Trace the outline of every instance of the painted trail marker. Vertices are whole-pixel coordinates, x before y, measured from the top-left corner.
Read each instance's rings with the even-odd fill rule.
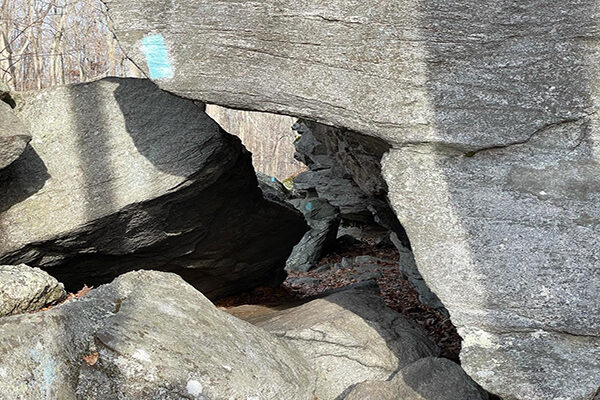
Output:
[[[142,39],[142,44],[141,49],[145,56],[151,80],[152,79],[165,79],[172,78],[174,75],[164,38],[161,33],[147,36]]]

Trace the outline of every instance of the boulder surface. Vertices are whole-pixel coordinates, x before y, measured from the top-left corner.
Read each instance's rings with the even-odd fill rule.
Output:
[[[527,400],[550,399],[588,400],[600,388],[600,333],[600,271],[598,267],[600,239],[599,95],[600,53],[598,4],[594,1],[560,2],[482,2],[478,0],[387,1],[319,0],[260,2],[247,7],[224,0],[205,2],[178,0],[175,7],[169,2],[106,0],[117,37],[126,53],[164,88],[188,97],[240,108],[289,114],[379,137],[392,147],[383,161],[383,175],[388,185],[391,204],[408,233],[421,276],[445,305],[466,343],[462,359],[463,367],[480,385],[502,397]],[[148,38],[161,37],[171,74],[158,76],[146,67],[156,62],[143,44]]]
[[[63,284],[59,282],[54,278],[38,268],[32,268],[23,264],[18,266],[4,265],[0,265],[0,317],[17,314],[37,311],[45,307],[56,303],[63,299],[66,295]]]
[[[389,381],[367,381],[358,383],[343,400],[478,400],[487,400],[488,396],[462,369],[459,365],[447,359],[432,357],[425,357],[405,367]]]
[[[426,331],[386,306],[382,299],[372,292],[373,288],[367,284],[357,288],[342,291],[275,314],[266,314],[266,317],[251,319],[249,321],[279,336],[302,354],[320,372],[317,381],[316,397],[325,400],[334,400],[351,386],[362,381],[375,379],[384,380],[403,367],[421,358],[438,355],[440,350],[427,336]]]
[[[33,137],[30,147],[22,157],[0,173],[0,262],[7,264],[25,263],[46,269],[72,290],[78,290],[83,284],[94,285],[108,281],[123,272],[139,268],[175,271],[212,299],[263,284],[277,284],[283,281],[285,260],[306,230],[302,215],[292,208],[264,200],[247,153],[238,139],[224,132],[195,103],[164,92],[148,80],[111,78],[91,83],[67,86],[23,94],[18,114],[30,127]]]
[[[7,103],[0,101],[0,121],[2,121],[0,127],[0,169],[5,168],[18,158],[24,151],[31,138],[27,129],[15,114],[11,108]]]
[[[247,323],[218,310],[201,294],[175,274],[150,271],[138,271],[128,273],[80,298],[40,313],[0,318],[0,378],[0,399],[87,399],[91,400],[178,399],[287,399],[314,400],[314,373],[306,362],[283,341]]]
[[[318,262],[330,247],[335,244],[340,220],[339,210],[324,199],[314,198],[309,199],[293,199],[288,202],[302,212],[310,228],[293,250],[286,262],[286,270],[306,272],[315,267]]]

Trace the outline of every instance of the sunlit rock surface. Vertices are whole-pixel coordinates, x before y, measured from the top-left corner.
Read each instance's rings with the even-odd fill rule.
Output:
[[[28,130],[15,114],[11,108],[11,106],[6,103],[0,100],[0,169],[5,168],[18,158],[23,152],[31,139]],[[2,94],[2,89],[0,86],[0,94]]]
[[[362,382],[355,386],[344,400],[478,400],[487,400],[488,396],[457,364],[447,359],[432,357],[426,357],[414,362],[400,370],[394,377],[387,381],[368,381]]]
[[[368,284],[309,302],[300,306],[262,317],[247,319],[251,322],[282,338],[301,354],[316,368],[318,375],[316,390],[316,398],[331,400],[336,399],[354,384],[371,379],[385,380],[401,368],[421,358],[438,355],[440,350],[428,337],[423,329],[387,307],[381,298],[376,295]]]
[[[62,300],[66,295],[63,284],[45,272],[37,268],[28,267],[27,265],[22,264],[20,265],[0,265],[0,317],[29,312],[34,312],[39,310],[46,306],[52,305]]]
[[[176,275],[151,271],[138,271],[128,273],[78,299],[71,300],[65,304],[40,313],[0,318],[0,377],[0,399],[88,399],[101,400],[174,399],[287,399],[314,400],[314,374],[308,364],[284,342],[266,332],[217,309],[200,293]]]

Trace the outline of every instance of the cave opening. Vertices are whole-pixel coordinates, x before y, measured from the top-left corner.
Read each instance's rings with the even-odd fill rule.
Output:
[[[441,349],[443,356],[459,363],[461,340],[444,306],[423,280],[417,268],[408,236],[391,207],[387,195],[387,185],[381,173],[381,159],[390,147],[381,139],[307,120],[269,113],[237,110],[208,104],[205,111],[228,133],[238,136],[251,153],[260,188],[267,199],[291,204],[302,213],[310,229],[294,248],[286,263],[287,278],[280,287],[272,288],[261,286],[248,292],[220,299],[216,304],[234,315],[252,322],[272,309],[284,309],[350,287],[371,285],[390,308],[401,313],[424,328]]]

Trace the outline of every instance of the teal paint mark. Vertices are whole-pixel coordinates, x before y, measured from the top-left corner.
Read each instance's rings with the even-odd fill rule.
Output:
[[[56,379],[56,371],[57,363],[52,359],[50,355],[43,353],[41,353],[34,349],[30,349],[29,353],[32,360],[39,363],[38,367],[36,369],[36,373],[34,376],[41,371],[42,379],[42,389],[45,393],[45,398],[49,400],[51,393],[52,384]]]
[[[307,211],[311,211],[313,207],[312,204],[312,202],[308,202],[305,206],[305,208]]]
[[[273,177],[271,177],[271,182],[275,182],[277,180]]]
[[[142,46],[141,48],[145,56],[151,80],[152,79],[163,79],[172,78],[174,75],[164,38],[162,34],[148,35],[142,39]]]

